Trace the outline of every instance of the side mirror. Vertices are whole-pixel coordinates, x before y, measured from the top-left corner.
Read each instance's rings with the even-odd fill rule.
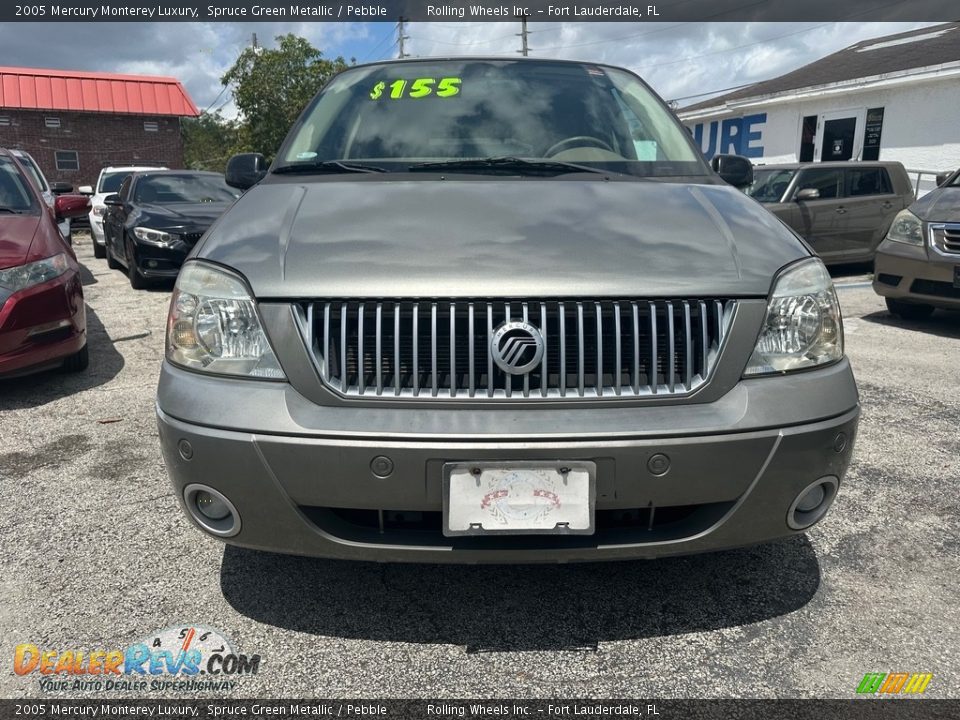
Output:
[[[92,186],[86,185],[78,187],[78,193],[86,195],[93,195],[94,193]]]
[[[953,173],[945,172],[947,173],[940,173],[935,176],[936,184],[939,187],[945,184],[946,182]]]
[[[82,195],[76,194],[64,194],[56,197],[54,203],[54,211],[58,220],[63,219],[80,217],[86,215],[89,211],[90,203],[88,198]]]
[[[232,156],[226,165],[225,178],[227,185],[242,190],[247,190],[265,177],[268,167],[265,157],[258,153],[243,153]]]
[[[738,155],[720,154],[714,156],[710,161],[712,169],[726,182],[736,188],[743,188],[753,183],[753,164],[748,158]]]
[[[122,202],[120,198],[119,194],[114,193],[106,196],[103,200],[104,206],[122,206]]]
[[[802,188],[796,195],[795,200],[798,202],[820,199],[820,193],[818,189],[814,188]]]
[[[73,193],[74,189],[72,185],[68,183],[64,182],[53,182],[50,186],[52,192],[56,195],[64,194],[69,193]]]

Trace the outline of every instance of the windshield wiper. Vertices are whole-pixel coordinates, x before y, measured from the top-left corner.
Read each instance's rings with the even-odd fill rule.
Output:
[[[524,159],[517,157],[506,156],[421,163],[409,166],[409,172],[429,172],[445,170],[471,172],[491,172],[509,174],[548,176],[580,172],[610,174],[607,170],[567,162],[551,160]]]
[[[0,207],[0,213],[20,214],[24,211],[5,207]]]
[[[348,163],[340,160],[328,160],[326,161],[315,161],[303,163],[294,163],[280,166],[273,169],[272,173],[281,174],[304,173],[306,174],[319,173],[382,173],[387,171],[383,168],[374,166]]]

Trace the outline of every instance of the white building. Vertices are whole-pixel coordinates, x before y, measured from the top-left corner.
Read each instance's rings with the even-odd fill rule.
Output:
[[[914,31],[863,41],[784,75],[682,108],[677,112],[708,158],[719,153],[733,153],[750,157],[755,163],[812,162],[831,160],[890,160],[902,162],[916,179],[918,170],[930,173],[950,171],[960,167],[960,23],[948,23]],[[920,192],[934,187],[932,175],[923,175]]]

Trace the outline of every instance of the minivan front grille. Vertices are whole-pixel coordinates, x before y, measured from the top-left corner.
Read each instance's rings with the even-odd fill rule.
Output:
[[[300,306],[304,334],[325,385],[345,396],[396,399],[544,399],[613,398],[688,394],[704,384],[710,376],[732,319],[736,301],[713,299],[635,300],[537,300],[531,301],[439,300],[377,301],[345,300],[308,302]],[[494,358],[493,338],[502,325],[519,320],[529,324],[542,339],[543,354],[536,365],[519,374],[505,372]]]
[[[938,224],[930,226],[934,248],[943,254],[960,255],[960,224]]]

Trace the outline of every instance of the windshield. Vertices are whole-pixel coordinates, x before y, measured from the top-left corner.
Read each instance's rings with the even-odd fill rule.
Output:
[[[34,198],[26,184],[24,177],[12,160],[6,157],[0,157],[0,213],[17,213],[29,211],[34,208]]]
[[[370,66],[346,71],[335,78],[312,103],[282,149],[276,167],[310,165],[332,160],[369,164],[400,172],[417,163],[510,157],[572,163],[642,176],[708,175],[706,165],[681,126],[649,89],[628,72],[606,67],[569,63],[497,60],[411,62]]]
[[[130,171],[118,171],[114,172],[106,172],[101,175],[100,182],[97,192],[110,194],[118,192],[123,180],[130,174]]]
[[[779,203],[797,171],[793,169],[772,169],[754,168],[754,182],[745,190],[746,194],[763,203]]]
[[[211,175],[178,174],[148,176],[141,178],[136,186],[134,201],[141,203],[164,204],[187,203],[213,203],[232,202],[239,196],[238,192],[226,185],[223,176]]]
[[[45,179],[33,160],[30,156],[24,154],[16,156],[23,167],[28,173],[36,186],[42,193],[49,190],[47,185]]]

